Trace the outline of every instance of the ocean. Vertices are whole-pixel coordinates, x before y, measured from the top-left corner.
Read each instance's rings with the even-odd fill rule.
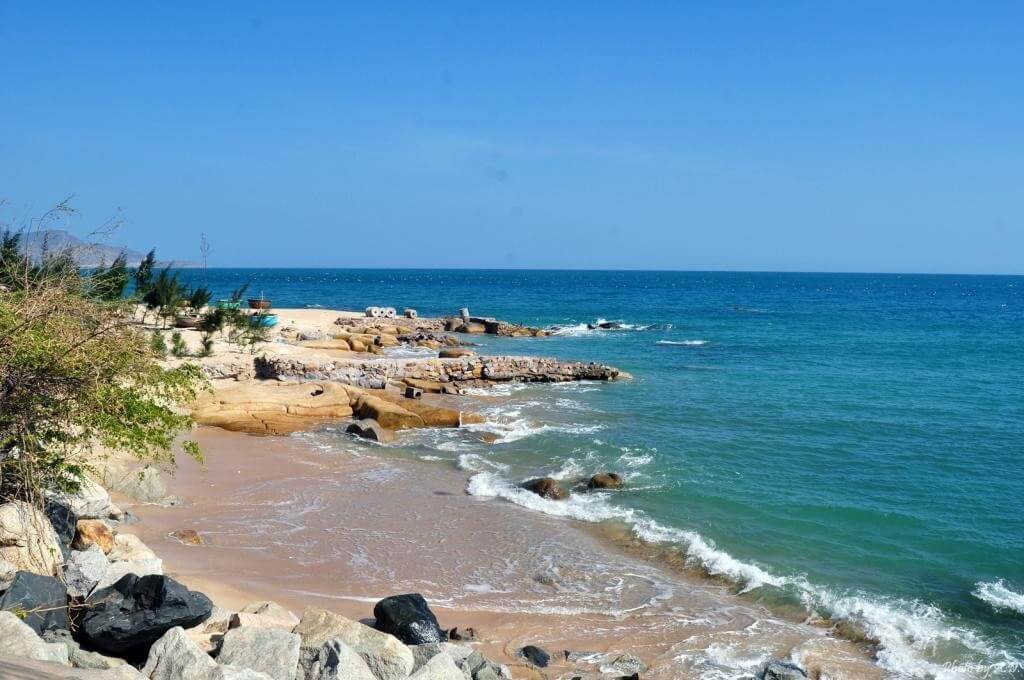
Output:
[[[842,621],[880,644],[878,663],[895,677],[1024,678],[1024,277],[842,274],[563,271],[213,269],[182,271],[187,282],[208,283],[218,298],[247,281],[277,307],[363,308],[372,304],[416,308],[422,316],[450,315],[467,305],[473,313],[553,329],[552,337],[521,339],[474,337],[481,352],[543,355],[608,363],[631,373],[635,380],[610,384],[520,385],[496,387],[501,398],[483,403],[488,428],[502,437],[495,445],[454,431],[414,433],[380,455],[417,457],[466,471],[468,493],[589,522],[622,522],[651,545],[676,546],[695,570],[728,580],[743,597],[787,611],[802,607],[814,616]],[[625,473],[626,491],[578,497],[563,503],[542,500],[515,487],[524,479],[546,474],[570,481],[603,469]],[[601,319],[621,324],[609,330],[587,328]]]

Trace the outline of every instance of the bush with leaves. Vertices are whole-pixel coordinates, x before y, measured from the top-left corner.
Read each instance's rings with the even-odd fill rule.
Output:
[[[148,337],[128,322],[128,306],[123,302],[106,302],[86,294],[90,286],[76,267],[28,263],[5,238],[0,247],[7,247],[0,261],[0,278],[15,282],[0,289],[0,501],[11,499],[37,500],[46,489],[74,490],[91,462],[93,446],[99,444],[111,450],[127,452],[147,463],[174,463],[173,444],[177,436],[191,428],[191,418],[175,407],[191,401],[202,381],[198,367],[189,363],[169,370],[162,367]],[[199,458],[196,442],[185,441],[184,450]]]
[[[181,358],[188,356],[188,349],[186,344],[180,331],[174,331],[171,336],[171,353],[174,357]]]

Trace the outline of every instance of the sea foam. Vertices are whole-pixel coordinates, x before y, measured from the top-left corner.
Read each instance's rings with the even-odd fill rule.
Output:
[[[978,582],[972,592],[973,596],[987,603],[996,611],[1010,611],[1020,614],[1024,614],[1024,594],[1011,590],[1002,579],[990,582]]]

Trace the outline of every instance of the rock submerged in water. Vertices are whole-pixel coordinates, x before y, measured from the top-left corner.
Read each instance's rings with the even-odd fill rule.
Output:
[[[204,594],[192,591],[170,577],[159,575],[138,576],[128,573],[111,586],[97,591],[88,598],[80,626],[81,636],[93,646],[101,651],[118,656],[127,656],[143,654],[170,629],[178,626],[190,628],[204,621],[212,612],[212,603]]]
[[[549,665],[551,658],[550,654],[544,649],[534,645],[529,645],[522,647],[517,654],[529,663],[539,668],[544,668]]]
[[[448,637],[440,626],[424,597],[416,593],[388,597],[381,600],[374,607],[375,626],[378,630],[393,635],[407,645],[415,645],[444,642]]]
[[[757,680],[807,680],[808,676],[804,670],[795,664],[778,660],[771,660],[763,665],[759,670],[756,676]]]
[[[169,535],[185,545],[190,545],[199,546],[204,544],[204,541],[200,534],[195,529],[179,529]]]
[[[570,494],[557,480],[549,477],[544,477],[531,480],[523,483],[522,488],[532,492],[544,498],[552,500],[564,500],[568,498]]]
[[[597,489],[620,489],[623,485],[622,477],[618,474],[613,472],[601,472],[592,476],[587,483],[587,488],[592,490]]]

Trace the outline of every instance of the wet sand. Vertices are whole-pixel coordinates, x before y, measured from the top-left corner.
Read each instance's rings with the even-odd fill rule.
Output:
[[[833,679],[883,677],[863,649],[813,626],[785,619],[731,592],[723,585],[689,575],[619,548],[591,526],[530,511],[496,499],[470,497],[465,492],[467,474],[435,463],[381,456],[354,456],[344,447],[323,446],[324,438],[248,436],[204,427],[196,432],[208,462],[205,470],[185,457],[170,486],[185,502],[179,507],[134,506],[141,521],[131,528],[164,559],[167,572],[210,595],[220,606],[235,607],[256,599],[272,599],[300,613],[306,606],[321,606],[359,620],[372,616],[372,604],[385,595],[419,591],[429,599],[443,627],[476,628],[484,654],[512,665],[515,677],[542,677],[516,662],[515,651],[525,644],[537,644],[551,651],[557,662],[547,677],[570,677],[569,669],[591,671],[594,677],[620,653],[635,654],[651,667],[643,678],[740,678],[763,658],[795,656],[813,672],[820,669]],[[208,542],[203,546],[183,546],[168,535],[181,528],[196,528]],[[564,663],[562,650],[594,653],[587,662]]]

